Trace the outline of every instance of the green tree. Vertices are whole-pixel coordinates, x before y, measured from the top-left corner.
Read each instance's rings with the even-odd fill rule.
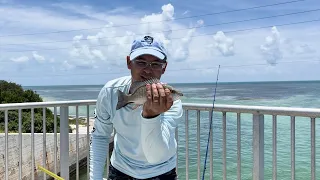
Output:
[[[8,82],[0,79],[0,104],[11,103],[37,102],[43,102],[43,99],[35,91],[31,90],[24,90],[21,85],[12,82]],[[19,124],[19,114],[18,110],[8,110],[8,132],[18,132]],[[34,133],[43,133],[43,108],[34,108]],[[22,127],[22,133],[31,133],[31,109],[21,109]],[[46,124],[46,133],[54,133],[54,114],[50,109],[46,108],[45,110],[46,114],[46,118],[45,122]],[[0,111],[0,131],[5,131],[5,122],[4,111]],[[60,130],[60,119],[61,118],[57,117],[57,132],[61,131]],[[69,132],[72,132],[70,125],[69,128]]]

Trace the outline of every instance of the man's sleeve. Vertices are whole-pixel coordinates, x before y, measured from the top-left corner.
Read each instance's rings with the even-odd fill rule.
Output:
[[[108,104],[109,98],[106,89],[102,89],[98,96],[96,105],[95,114],[95,120],[93,129],[91,134],[90,149],[90,180],[102,180],[104,172],[105,165],[109,150],[109,143],[112,131],[113,131],[113,126],[110,120],[110,116],[108,112]]]
[[[177,144],[175,140],[175,131],[179,121],[183,114],[183,110],[181,100],[176,100],[168,111],[156,117],[148,119],[143,117],[141,112],[140,117],[142,121],[141,128],[141,139],[142,147],[146,156],[147,160],[151,163],[158,163],[166,160],[172,156],[176,153]]]

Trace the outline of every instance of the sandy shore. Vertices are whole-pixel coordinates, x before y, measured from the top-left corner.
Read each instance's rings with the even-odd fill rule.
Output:
[[[87,119],[82,117],[80,117],[78,123],[79,121],[79,134],[87,134]],[[76,134],[76,121],[75,117],[69,117],[70,124],[69,122],[69,124],[72,129],[72,134]],[[90,117],[89,120],[89,134],[90,134],[93,128],[94,123],[95,119],[92,117]],[[111,133],[110,142],[113,142],[114,134],[115,133],[114,131]],[[108,151],[112,152],[113,147],[113,143],[111,143],[109,147],[110,150]]]
[[[78,125],[79,129],[79,134],[87,134],[87,119],[85,118],[79,118],[79,127]],[[75,118],[73,117],[69,117],[69,121],[72,121],[68,124],[70,125],[72,129],[72,133],[76,134],[76,127]],[[92,117],[90,117],[89,120],[89,134],[92,131],[95,119]]]

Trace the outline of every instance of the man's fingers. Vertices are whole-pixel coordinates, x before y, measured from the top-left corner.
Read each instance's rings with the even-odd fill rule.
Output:
[[[148,84],[146,86],[147,100],[147,101],[151,102],[152,101],[152,97],[151,86],[152,85]]]
[[[171,93],[171,91],[170,90],[166,88],[165,90],[166,98],[167,98],[166,101],[166,107],[169,109],[173,104],[173,99]]]
[[[165,106],[166,99],[166,95],[162,85],[158,83],[157,86],[158,92],[160,96],[160,100],[159,98],[160,104],[159,102],[161,108],[164,104]]]
[[[156,84],[152,84],[152,89],[153,101],[154,103],[158,103],[159,101],[159,96]]]

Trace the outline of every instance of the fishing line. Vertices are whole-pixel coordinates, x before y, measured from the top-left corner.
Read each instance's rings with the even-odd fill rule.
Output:
[[[207,144],[206,153],[204,165],[202,180],[204,180],[204,178],[206,167],[207,156],[208,154],[209,143],[211,135],[212,123],[212,119],[213,115],[211,113],[210,119],[210,123],[209,132]],[[215,101],[216,92],[218,80],[219,74],[220,64],[218,68],[216,83],[215,88],[213,102],[213,104],[211,112],[213,113],[213,112]]]

